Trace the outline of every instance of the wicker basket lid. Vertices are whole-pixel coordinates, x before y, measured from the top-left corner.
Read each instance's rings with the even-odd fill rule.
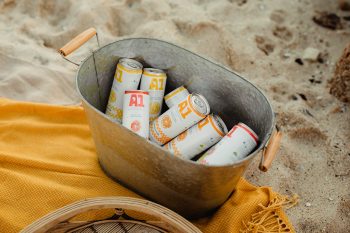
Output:
[[[37,233],[41,232],[64,233],[92,233],[135,232],[152,233],[177,232],[200,233],[200,230],[184,218],[172,211],[158,204],[146,200],[126,197],[99,197],[84,200],[73,203],[48,214],[40,219],[34,222],[21,231],[23,233]]]

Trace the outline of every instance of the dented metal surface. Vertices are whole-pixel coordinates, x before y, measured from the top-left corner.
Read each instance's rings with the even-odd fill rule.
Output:
[[[107,174],[129,188],[150,199],[170,208],[187,217],[196,217],[203,216],[222,204],[230,195],[252,159],[266,144],[274,127],[274,114],[270,104],[264,95],[252,84],[235,73],[223,67],[193,53],[170,43],[154,39],[137,38],[116,41],[101,48],[94,53],[96,64],[96,72],[92,56],[88,57],[80,66],[77,76],[77,86],[83,100],[83,105],[86,111],[99,158],[100,164]],[[211,167],[175,157],[165,150],[128,130],[121,125],[110,121],[104,114],[117,62],[120,57],[136,58],[146,66],[166,70],[168,76],[166,92],[182,85],[186,86],[190,93],[195,92],[203,94],[207,99],[213,112],[221,116],[229,129],[239,122],[243,122],[250,126],[258,135],[261,141],[255,151],[242,161],[233,165],[217,167]]]

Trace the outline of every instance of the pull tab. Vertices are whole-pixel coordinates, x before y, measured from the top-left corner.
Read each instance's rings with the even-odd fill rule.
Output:
[[[278,151],[280,147],[280,142],[282,137],[282,133],[276,125],[276,129],[270,139],[267,146],[264,149],[262,153],[262,157],[260,162],[259,169],[264,172],[267,172],[269,168],[270,168],[273,161],[276,156]]]

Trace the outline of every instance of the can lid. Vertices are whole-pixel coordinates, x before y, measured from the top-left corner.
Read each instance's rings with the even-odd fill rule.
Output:
[[[149,95],[149,92],[141,90],[127,90],[126,89],[125,94],[137,93],[142,94]]]
[[[218,115],[214,114],[210,115],[212,116],[213,122],[214,123],[216,127],[218,127],[223,134],[224,134],[223,136],[227,134],[228,132],[228,130],[225,123],[224,122]]]
[[[190,104],[192,104],[194,109],[200,113],[200,114],[207,115],[210,113],[210,107],[208,102],[205,97],[200,94],[196,93],[192,93],[190,96]]]
[[[133,70],[138,70],[143,68],[143,65],[139,62],[133,59],[125,58],[121,58],[118,63],[124,66],[125,68]]]
[[[160,69],[152,68],[144,68],[143,74],[147,76],[165,77],[166,75],[164,71]]]
[[[256,133],[249,127],[245,124],[241,122],[237,124],[239,125],[238,126],[245,130],[248,134],[250,134],[251,137],[257,142],[258,142],[258,137]]]
[[[189,93],[187,89],[183,86],[181,86],[177,88],[172,91],[166,95],[164,97],[165,100],[167,100],[182,92],[186,94],[187,95],[189,95]]]

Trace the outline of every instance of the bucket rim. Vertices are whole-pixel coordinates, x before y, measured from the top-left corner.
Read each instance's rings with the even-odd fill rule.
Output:
[[[266,147],[270,139],[276,124],[275,114],[272,107],[271,103],[263,91],[251,82],[245,78],[240,74],[232,69],[205,56],[200,55],[192,51],[182,47],[178,45],[173,42],[158,39],[154,38],[142,37],[125,37],[106,44],[91,52],[92,53],[82,60],[75,75],[75,85],[79,95],[82,101],[94,111],[102,117],[110,121],[112,120],[106,116],[107,115],[100,111],[95,107],[87,101],[80,91],[78,81],[78,77],[83,64],[89,59],[97,52],[115,43],[123,41],[140,40],[150,40],[158,42],[167,44],[183,50],[195,56],[203,59],[237,76],[243,80],[248,83],[259,92],[261,93],[268,105],[271,111],[272,115],[271,119],[272,123],[266,135],[263,140],[260,144],[258,148],[254,150],[254,152],[250,154],[243,159],[235,163],[226,165],[211,165],[201,164],[195,161],[183,159],[173,155],[168,151],[152,142],[144,138],[143,138],[146,142],[158,147],[160,149],[167,153],[175,159],[179,159],[185,162],[194,164],[195,166],[199,166],[211,168],[227,168],[238,167],[245,163],[249,162],[250,163],[255,156]]]

